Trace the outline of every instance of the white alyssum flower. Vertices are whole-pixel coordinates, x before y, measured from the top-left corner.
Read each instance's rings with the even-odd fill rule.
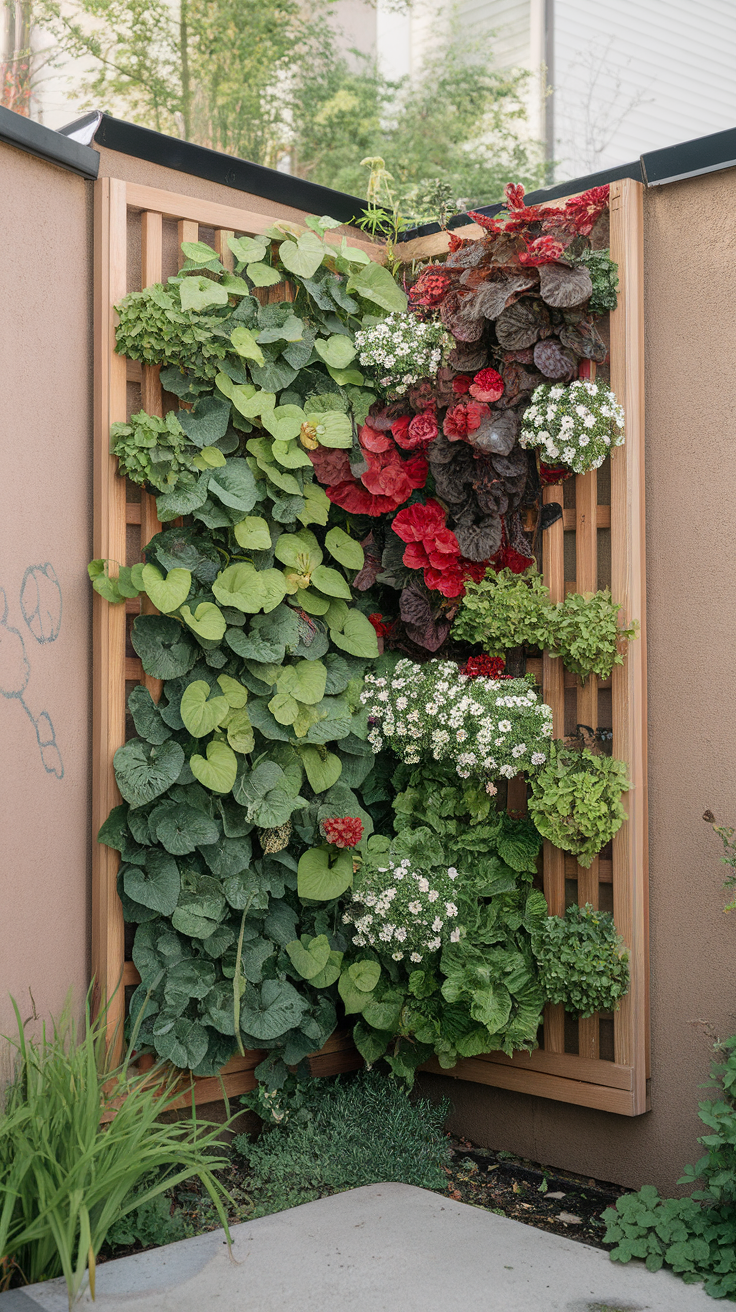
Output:
[[[531,404],[524,413],[519,441],[523,447],[540,447],[543,459],[558,460],[578,474],[600,466],[613,449],[624,442],[624,411],[609,387],[601,381],[577,380],[566,386],[543,384],[536,388],[531,399]],[[546,427],[542,432],[540,412],[545,414]]]
[[[343,915],[344,923],[352,924],[357,932],[353,938],[354,945],[374,947],[379,953],[391,951],[393,960],[423,958],[426,953],[437,951],[448,940],[451,927],[447,921],[458,916],[458,908],[452,897],[454,879],[458,879],[458,870],[432,865],[430,879],[419,869],[413,869],[407,857],[397,866],[395,858],[380,865],[368,855],[357,876],[352,901]],[[403,883],[394,883],[400,873],[408,876]],[[371,912],[366,911],[370,899]]]
[[[394,312],[386,316],[381,323],[356,331],[355,340],[360,365],[387,394],[390,399],[403,395],[409,387],[421,379],[433,377],[455,342],[439,320],[424,320],[411,313]]]
[[[375,740],[389,741],[396,754],[408,764],[418,764],[424,759],[451,760],[460,779],[479,776],[482,782],[509,774],[501,768],[513,765],[512,773],[532,774],[537,767],[532,759],[535,753],[546,752],[546,739],[551,732],[551,710],[538,697],[532,677],[505,681],[465,677],[454,662],[435,660],[419,665],[403,657],[388,678],[382,676],[381,686],[375,676],[367,674],[361,700],[368,707],[370,722],[368,740],[375,749]],[[402,734],[401,729],[411,723],[411,733]],[[380,692],[386,693],[386,702],[379,700]]]

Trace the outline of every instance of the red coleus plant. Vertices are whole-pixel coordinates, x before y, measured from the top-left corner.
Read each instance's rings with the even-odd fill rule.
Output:
[[[443,426],[444,433],[450,441],[457,441],[466,439],[469,433],[476,431],[490,414],[488,405],[476,400],[462,402],[451,408],[446,413]]]
[[[319,480],[324,484],[330,501],[351,513],[375,516],[395,510],[408,499],[413,490],[424,486],[428,471],[428,463],[422,454],[416,454],[408,460],[403,459],[390,434],[365,424],[360,430],[359,439],[367,467],[359,479],[352,473],[348,457],[344,451],[330,451],[326,457],[318,451],[309,453]]]
[[[441,266],[429,265],[420,274],[409,293],[409,301],[411,306],[420,306],[426,308],[433,308],[441,302],[450,284],[450,276]]]
[[[532,241],[525,251],[521,252],[518,257],[519,263],[527,267],[534,267],[558,260],[564,255],[564,248],[562,243],[550,236],[543,236]]]
[[[593,188],[567,201],[564,210],[565,217],[571,219],[576,230],[582,235],[589,236],[596,222],[608,204],[610,187],[606,185]]]
[[[503,377],[494,369],[489,367],[477,372],[469,389],[470,395],[476,400],[483,403],[492,403],[500,399],[505,387]]]
[[[326,819],[321,822],[320,828],[325,838],[337,848],[349,848],[354,847],[361,841],[363,834],[363,823],[359,818],[347,817]]]

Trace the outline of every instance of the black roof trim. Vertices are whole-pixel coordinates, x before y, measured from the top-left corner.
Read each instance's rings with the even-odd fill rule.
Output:
[[[305,180],[198,145],[120,120],[103,113],[94,136],[95,143],[101,146],[291,207],[320,215],[328,214],[343,223],[351,223],[362,214],[366,201]],[[84,126],[84,120],[78,120],[61,131],[77,130]]]
[[[527,204],[536,204],[572,195],[625,178],[630,177],[637,181],[643,181],[642,168],[640,160],[629,163],[561,183],[549,188],[537,190],[526,195],[524,199]],[[437,223],[424,225],[404,231],[400,237],[400,241],[406,241],[441,231]],[[504,207],[498,203],[492,205],[473,207],[475,212],[492,217]],[[467,212],[455,215],[449,220],[448,227],[452,229],[465,225],[470,221]]]
[[[4,107],[0,106],[0,140],[41,159],[78,174],[87,179],[97,179],[99,167],[99,153],[93,149]]]
[[[672,146],[645,153],[641,158],[644,180],[648,186],[657,186],[736,166],[736,129],[729,129]]]

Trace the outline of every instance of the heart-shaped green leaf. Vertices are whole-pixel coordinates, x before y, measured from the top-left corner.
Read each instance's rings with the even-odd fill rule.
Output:
[[[380,964],[374,960],[367,959],[356,962],[349,966],[347,972],[353,984],[363,992],[372,992],[375,988],[380,977],[381,969]]]
[[[280,273],[266,264],[259,262],[247,264],[246,273],[248,277],[256,287],[264,287],[274,285],[281,282],[282,278]]]
[[[208,744],[206,751],[206,759],[199,755],[191,756],[189,763],[193,774],[202,785],[214,792],[227,793],[231,791],[237,775],[237,758],[232,748],[222,741],[213,741]]]
[[[153,849],[146,854],[146,867],[128,866],[123,872],[123,887],[126,894],[136,902],[165,916],[171,916],[177,905],[180,891],[180,874],[174,857],[157,849]]]
[[[359,296],[390,312],[397,311],[404,313],[408,303],[407,296],[398,285],[387,268],[371,261],[357,270],[351,276],[347,285],[348,292],[357,292]]]
[[[248,562],[241,562],[227,567],[213,582],[212,590],[216,598],[222,605],[235,608],[245,613],[254,614],[261,610],[266,596],[260,573]]]
[[[282,534],[278,539],[275,546],[275,557],[296,574],[307,579],[321,562],[323,557],[321,548],[314,534],[305,529],[296,534]]]
[[[248,713],[245,707],[231,711],[224,723],[229,745],[237,752],[241,754],[248,754],[253,751],[255,744],[253,729]]]
[[[275,440],[272,445],[272,455],[279,465],[285,468],[304,468],[311,467],[312,463],[307,453],[295,440],[287,441]]]
[[[312,583],[322,592],[331,597],[350,599],[352,595],[350,587],[343,575],[334,569],[323,565],[318,565],[312,572]]]
[[[226,463],[224,453],[215,447],[210,446],[202,449],[192,462],[198,470],[203,470],[221,467]]]
[[[355,656],[365,658],[373,658],[378,656],[378,645],[376,632],[369,620],[362,612],[352,609],[344,621],[342,632],[331,630],[330,635],[333,642],[344,651]]]
[[[315,349],[325,363],[337,369],[346,369],[356,355],[356,349],[351,338],[343,334],[336,334],[326,339],[317,338],[314,343]]]
[[[331,950],[327,936],[323,934],[313,938],[305,947],[298,938],[287,944],[285,949],[295,968],[303,978],[310,980],[320,973],[328,963]]]
[[[198,241],[194,242],[181,242],[181,249],[187,260],[196,261],[201,267],[215,261],[219,262],[219,258],[216,251],[204,242]]]
[[[279,690],[268,704],[268,708],[279,724],[286,725],[294,724],[299,714],[299,704],[287,690]]]
[[[331,505],[330,501],[324,489],[317,482],[305,483],[303,493],[305,508],[296,516],[303,525],[316,524],[323,526],[327,524]]]
[[[271,545],[271,537],[268,523],[264,518],[257,516],[247,516],[233,527],[233,532],[237,542],[244,550],[268,550]]]
[[[340,412],[320,412],[309,414],[306,421],[315,434],[320,445],[330,448],[350,449],[352,445],[352,425],[348,416]]]
[[[228,291],[218,283],[201,276],[185,277],[179,285],[181,308],[185,311],[189,310],[200,311],[209,307],[227,305],[228,301]]]
[[[180,613],[185,622],[198,636],[211,641],[219,641],[224,635],[227,625],[226,620],[217,606],[209,602],[202,602],[197,607],[193,615],[188,605],[180,606]]]
[[[240,262],[245,263],[262,260],[268,248],[268,239],[260,236],[254,237],[244,236],[242,237],[228,237],[228,244],[231,250]]]
[[[277,406],[272,412],[263,419],[264,425],[273,437],[281,441],[288,441],[299,436],[301,426],[305,419],[305,413],[299,406],[291,404]]]
[[[282,667],[277,682],[278,689],[287,691],[298,700],[308,705],[316,705],[325,696],[327,669],[321,661],[302,660],[293,665]]]
[[[240,709],[247,704],[248,696],[248,690],[241,684],[237,680],[226,674],[220,674],[216,680],[230,708],[236,709]]]
[[[364,375],[355,367],[351,368],[339,369],[333,367],[328,364],[328,372],[335,382],[342,386],[351,386],[360,387],[364,381]]]
[[[304,321],[293,314],[289,314],[283,324],[265,328],[259,333],[258,343],[268,344],[279,341],[293,342],[302,341],[304,326]]]
[[[231,343],[238,354],[243,358],[253,360],[261,366],[264,362],[264,356],[251,330],[242,325],[238,325],[231,334]]]
[[[241,458],[231,458],[225,463],[224,467],[214,470],[210,476],[209,487],[210,494],[216,496],[224,505],[243,512],[249,512],[257,501],[258,491],[254,476],[246,460]]]
[[[186,569],[174,568],[168,572],[165,579],[159,569],[152,565],[145,565],[141,573],[143,585],[147,594],[155,607],[164,614],[174,611],[186,601],[191,585],[191,573]]]
[[[165,792],[176,782],[184,763],[184,752],[176,741],[168,740],[159,745],[150,745],[138,739],[132,739],[116,751],[114,757],[114,767],[117,784],[123,798],[133,807],[143,806]]]
[[[293,596],[293,604],[304,610],[308,614],[320,616],[325,615],[330,607],[330,601],[314,590],[310,589],[298,589]]]
[[[310,785],[315,793],[324,792],[336,783],[342,772],[342,763],[338,757],[324,748],[319,748],[315,746],[305,745],[298,748],[307,776]]]
[[[347,568],[355,570],[363,569],[364,562],[364,552],[362,546],[351,537],[342,528],[334,527],[325,535],[325,545],[332,556],[341,564]]]
[[[328,901],[340,896],[353,882],[353,861],[351,852],[343,850],[335,854],[328,846],[309,849],[301,856],[298,867],[298,897],[319,901]]]
[[[321,265],[325,252],[325,248],[322,242],[310,231],[301,235],[296,241],[290,240],[283,241],[279,248],[279,258],[286,269],[302,278],[312,278],[317,269]],[[311,237],[312,241],[307,240]]]
[[[187,686],[181,698],[180,713],[183,722],[189,733],[196,737],[202,737],[211,732],[221,724],[230,709],[227,700],[224,696],[210,696],[210,685],[204,680],[196,680]]]

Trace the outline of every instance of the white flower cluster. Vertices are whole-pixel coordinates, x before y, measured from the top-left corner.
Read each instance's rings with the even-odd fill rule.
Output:
[[[355,332],[355,342],[360,364],[371,372],[377,385],[396,396],[401,395],[410,386],[425,378],[434,376],[443,360],[443,356],[455,343],[440,323],[422,320],[411,314],[395,312],[390,314],[380,324]]]
[[[453,899],[453,882],[459,875],[454,866],[445,870],[436,868],[428,875],[412,867],[410,859],[395,860],[387,854],[362,867],[353,894],[353,901],[342,916],[343,923],[353,925],[356,932],[351,940],[356,947],[372,946],[379,952],[390,954],[395,961],[405,960],[419,964],[426,954],[438,951],[444,942],[458,942],[462,934],[457,920],[458,908]]]
[[[567,386],[544,384],[535,389],[529,406],[524,413],[519,441],[523,447],[539,447],[542,460],[554,466],[564,465],[577,473],[584,473],[601,465],[613,448],[624,443],[624,412],[611,389],[604,383],[578,379]]]
[[[376,753],[387,743],[408,764],[418,764],[423,757],[453,760],[460,778],[480,775],[490,780],[500,777],[511,778],[520,772],[532,775],[546,763],[552,731],[552,709],[540,700],[533,687],[533,679],[501,680],[464,676],[453,662],[434,660],[421,665],[402,658],[389,678],[368,674],[361,697],[373,721],[367,738]]]

